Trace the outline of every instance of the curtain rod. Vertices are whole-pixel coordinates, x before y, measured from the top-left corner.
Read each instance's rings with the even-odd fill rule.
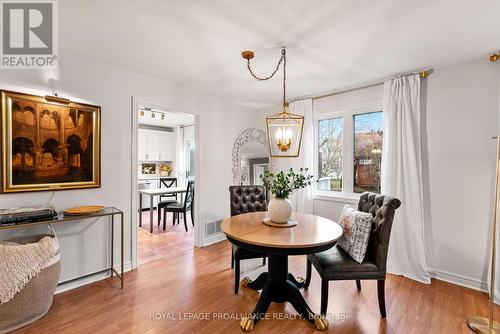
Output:
[[[313,100],[341,94],[350,92],[362,89],[373,87],[381,85],[386,81],[390,79],[395,78],[412,75],[418,73],[421,78],[426,78],[434,72],[431,68],[427,70],[417,71],[405,74],[395,75],[386,78],[375,82],[370,83],[366,83],[360,86],[357,86],[339,91],[333,92],[327,94],[316,96],[296,98],[288,102],[294,102],[302,99],[309,98]]]
[[[358,86],[344,90],[330,93],[318,96],[312,97],[313,100],[319,99],[327,97],[341,94],[359,90],[373,87],[381,85],[385,82],[381,81],[379,82],[377,82],[361,86]]]

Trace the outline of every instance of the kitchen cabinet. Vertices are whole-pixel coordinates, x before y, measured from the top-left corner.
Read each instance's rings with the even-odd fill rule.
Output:
[[[170,132],[161,131],[145,129],[139,129],[138,136],[138,159],[141,161],[173,161],[175,157],[175,138],[174,133]]]
[[[159,151],[160,145],[159,135],[156,131],[152,131],[147,133],[146,138],[146,149],[147,153],[146,155],[148,160],[153,161],[159,161],[160,159],[160,155]]]
[[[173,133],[165,132],[159,132],[157,133],[158,139],[158,148],[159,160],[162,161],[173,161],[175,157],[174,154],[174,147],[175,139],[173,135]]]

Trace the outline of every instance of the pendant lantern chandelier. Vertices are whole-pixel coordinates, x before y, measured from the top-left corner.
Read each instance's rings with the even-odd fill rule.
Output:
[[[286,49],[282,48],[281,53],[281,57],[274,71],[268,77],[258,77],[252,70],[250,66],[250,60],[254,58],[254,52],[250,51],[243,51],[241,55],[247,62],[247,67],[251,75],[257,80],[262,81],[271,79],[278,71],[282,63],[283,65],[283,100],[282,111],[278,114],[266,117],[269,146],[271,157],[298,157],[300,153],[304,117],[299,115],[288,112],[288,104],[286,100]]]

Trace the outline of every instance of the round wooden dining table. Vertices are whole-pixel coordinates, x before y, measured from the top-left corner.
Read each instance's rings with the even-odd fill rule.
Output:
[[[229,241],[239,247],[268,255],[269,260],[268,265],[268,272],[263,273],[256,279],[252,281],[247,278],[242,279],[243,285],[255,290],[262,290],[258,301],[252,313],[242,318],[240,322],[240,328],[246,332],[253,330],[255,323],[263,318],[272,302],[282,303],[290,302],[297,312],[319,330],[328,330],[328,321],[325,316],[314,313],[307,304],[299,290],[304,284],[288,272],[288,255],[302,255],[321,252],[333,247],[342,234],[342,229],[338,223],[325,218],[309,214],[293,213],[291,219],[297,222],[297,226],[289,227],[274,227],[263,224],[263,220],[268,216],[267,212],[254,212],[234,216],[224,219],[221,225],[221,229]]]

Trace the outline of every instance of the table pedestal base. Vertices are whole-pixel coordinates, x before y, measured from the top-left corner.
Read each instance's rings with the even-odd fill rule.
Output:
[[[315,325],[316,329],[323,331],[328,329],[328,321],[324,316],[314,314],[307,304],[298,288],[304,287],[304,282],[296,279],[292,274],[288,272],[288,257],[285,255],[269,255],[269,273],[262,273],[256,280],[252,281],[244,279],[242,283],[248,287],[257,290],[262,289],[259,299],[251,315],[243,318],[240,323],[240,328],[246,332],[253,330],[254,324],[263,318],[272,302],[282,303],[285,302],[290,302],[297,312],[304,318],[311,323]]]

